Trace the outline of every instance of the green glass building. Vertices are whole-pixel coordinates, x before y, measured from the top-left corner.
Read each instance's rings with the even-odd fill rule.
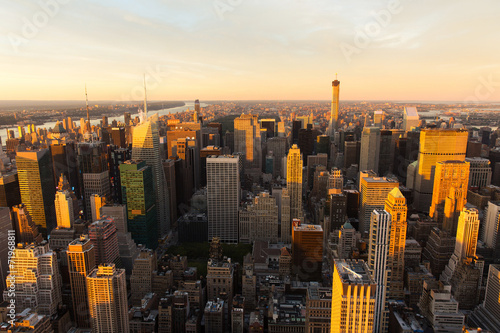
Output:
[[[131,232],[132,237],[137,244],[142,244],[151,249],[156,249],[158,242],[158,237],[159,233],[157,221],[157,213],[155,193],[153,182],[153,175],[152,168],[145,163],[147,162],[140,160],[130,160],[120,164],[120,172],[122,195],[123,202],[127,207],[127,221],[128,231]]]

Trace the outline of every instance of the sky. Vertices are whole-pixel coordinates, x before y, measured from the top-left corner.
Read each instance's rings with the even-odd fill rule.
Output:
[[[331,100],[331,82],[338,72],[341,100],[404,100],[478,102],[500,101],[500,19],[500,1],[496,0],[352,0],[348,1],[330,0],[151,0],[143,1],[121,0],[0,0],[0,100],[83,100],[86,83],[90,100],[141,100],[143,96],[143,79],[147,82],[149,100]]]

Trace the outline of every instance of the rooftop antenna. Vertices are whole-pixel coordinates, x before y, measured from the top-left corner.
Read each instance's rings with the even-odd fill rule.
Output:
[[[145,73],[144,75],[144,118],[147,119],[147,99],[146,86]]]
[[[86,103],[87,119],[88,127],[87,129],[89,132],[91,127],[90,124],[89,109],[88,100],[86,84],[85,85],[85,89]]]
[[[337,77],[338,73],[336,73],[336,77],[335,80],[337,80]]]

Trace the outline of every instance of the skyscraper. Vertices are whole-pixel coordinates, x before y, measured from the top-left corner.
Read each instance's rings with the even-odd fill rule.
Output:
[[[240,187],[239,158],[236,156],[214,156],[207,157],[207,194],[208,226],[208,235],[210,240],[214,237],[219,237],[222,242],[233,243],[238,243],[238,214],[240,198]]]
[[[290,149],[288,153],[287,160],[287,172],[286,176],[287,184],[287,188],[290,198],[290,218],[293,219],[298,218],[298,219],[302,218],[302,196],[303,164],[302,155],[298,146],[294,144]]]
[[[61,295],[62,283],[56,253],[50,250],[48,242],[44,242],[40,245],[32,244],[18,244],[14,250],[10,263],[10,273],[7,277],[7,288],[3,296],[5,301],[11,302],[15,299],[15,309],[18,313],[28,308],[30,308],[39,314],[51,316],[57,313],[57,309],[62,303],[62,293]],[[14,293],[8,291],[14,289]]]
[[[129,324],[127,294],[125,273],[125,269],[117,269],[114,264],[104,264],[99,266],[90,272],[87,278],[87,288],[89,308],[91,319],[91,327],[94,332],[129,332]]]
[[[71,291],[73,306],[74,318],[79,327],[84,328],[90,328],[90,316],[88,302],[86,283],[86,277],[95,268],[95,252],[94,247],[87,235],[81,235],[79,239],[76,239],[69,244],[67,252],[68,267],[68,271],[70,279]]]
[[[245,154],[245,167],[249,169],[261,168],[262,154],[260,128],[260,124],[258,121],[258,115],[246,114],[248,115],[243,114],[234,120],[234,147],[235,152],[241,152]]]
[[[264,240],[273,242],[277,242],[279,237],[279,219],[278,208],[275,196],[270,196],[268,192],[262,192],[253,199],[253,204],[247,206],[246,210],[240,211],[240,241],[241,241],[243,230],[249,230],[247,232],[250,242],[257,240]],[[242,217],[244,217],[245,225],[242,225]]]
[[[391,235],[391,214],[384,210],[374,210],[371,215],[370,232],[369,244],[368,265],[370,269],[370,273],[376,284],[376,293],[375,308],[373,316],[374,318],[374,332],[386,332],[388,323],[388,310],[386,301],[388,281],[391,274],[391,258],[389,257],[390,251],[389,247]]]
[[[131,277],[130,278],[131,294],[131,298],[130,302],[134,305],[140,305],[141,301],[147,293],[150,293],[153,289],[153,271],[156,271],[157,269],[156,253],[149,249],[143,248],[139,251],[139,255],[134,261],[134,265]]]
[[[166,186],[166,181],[161,161],[161,150],[159,142],[159,137],[157,123],[159,115],[155,114],[142,122],[134,128],[133,132],[132,153],[132,159],[145,161],[152,168],[153,176],[153,183],[156,196],[157,217],[158,229],[161,235],[166,234],[170,228],[170,216],[168,194]]]
[[[443,224],[443,229],[453,234],[456,230],[456,222],[460,213],[466,202],[469,177],[469,163],[462,161],[441,161],[436,163],[433,191],[432,194],[432,201],[429,214],[433,219]]]
[[[91,196],[96,194],[102,197],[107,197],[111,195],[110,184],[110,180],[107,159],[103,143],[97,141],[95,142],[80,142],[77,147],[78,153],[78,157],[80,181],[80,186],[83,192],[85,212],[88,219],[91,219]]]
[[[434,182],[434,170],[438,162],[449,160],[460,161],[465,161],[468,133],[468,131],[459,129],[422,129],[420,132],[420,139],[418,159],[414,187],[414,200],[417,210],[426,212],[431,205],[432,199],[432,193]]]
[[[500,332],[500,301],[499,303],[500,295],[500,265],[496,264],[491,264],[489,267],[485,298],[483,304],[476,308],[474,312],[470,315],[469,319],[473,325],[489,330],[492,332]]]
[[[331,138],[333,142],[335,131],[339,129],[338,128],[339,103],[339,95],[340,81],[336,79],[332,82],[332,97],[331,110],[329,126],[328,130],[328,134]]]
[[[359,225],[359,232],[369,232],[369,224],[371,212],[376,209],[383,209],[384,207],[385,201],[390,191],[399,187],[399,183],[395,180],[382,177],[362,177],[360,180],[360,202]]]
[[[55,207],[57,223],[57,227],[62,228],[68,228],[68,229],[73,227],[74,220],[74,216],[73,199],[68,191],[62,191],[60,190],[56,192],[55,201]]]
[[[464,160],[470,164],[469,181],[468,187],[474,187],[481,188],[490,185],[491,183],[492,172],[491,163],[488,159],[477,157],[473,157],[471,158],[467,158]]]
[[[484,219],[483,223],[481,239],[487,247],[495,249],[495,253],[500,253],[500,202],[497,201],[493,202],[489,201],[484,215]]]
[[[344,260],[335,260],[334,267],[332,290],[331,332],[373,332],[375,303],[376,284],[370,275],[369,269],[364,261]]]
[[[117,236],[117,231],[115,223],[111,218],[104,217],[101,219],[92,223],[89,227],[89,238],[94,246],[95,252],[96,264],[118,263],[119,257],[119,252]]]
[[[321,278],[323,255],[323,230],[320,225],[302,224],[300,220],[294,218],[292,229],[292,274],[298,274],[301,280],[317,280]]]
[[[16,160],[17,164],[21,197],[23,203],[26,207],[33,220],[33,222],[41,227],[43,232],[51,233],[50,231],[55,225],[55,214],[54,207],[55,187],[52,169],[50,153],[48,149],[42,149],[35,151],[17,152]]]
[[[403,130],[407,132],[412,130],[412,128],[420,126],[419,125],[419,116],[416,107],[404,107],[403,120]]]
[[[154,193],[153,176],[152,168],[147,165],[145,161],[130,160],[120,165],[120,172],[122,191],[122,198],[123,202],[127,207],[127,226],[137,244],[142,244],[151,249],[156,249],[158,242],[158,231],[156,202]]]
[[[364,127],[363,130],[361,140],[360,161],[359,170],[371,170],[378,174],[380,151],[380,128],[376,127]]]
[[[477,209],[465,207],[460,214],[456,237],[455,248],[454,252],[440,278],[442,281],[449,282],[458,264],[468,259],[474,259],[476,256],[476,252],[479,228],[479,223],[480,223]]]
[[[390,298],[400,299],[404,298],[403,282],[404,278],[404,256],[406,240],[407,224],[407,212],[406,199],[402,194],[398,187],[396,187],[390,191],[386,199],[384,208],[391,216],[391,229],[389,247],[389,267],[391,271],[391,277],[388,286],[388,294]]]

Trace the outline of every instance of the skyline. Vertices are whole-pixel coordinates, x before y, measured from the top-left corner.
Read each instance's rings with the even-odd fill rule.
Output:
[[[413,1],[359,1],[355,3],[343,3],[288,1],[286,5],[256,1],[224,0],[169,3],[157,0],[144,6],[132,1],[80,2],[69,0],[18,1],[14,3],[1,0],[4,18],[0,26],[4,32],[0,45],[0,67],[4,80],[0,80],[0,100],[83,100],[83,88],[86,82],[90,101],[112,101],[141,100],[142,77],[145,73],[148,86],[148,100],[280,100],[329,100],[331,84],[336,72],[342,84],[341,100],[364,101],[470,101],[483,103],[500,101],[500,64],[496,56],[500,50],[494,35],[500,25],[495,19],[495,8],[500,9],[500,3],[486,0],[481,7],[464,1],[432,3],[432,8]],[[35,30],[28,33],[30,23]]]

